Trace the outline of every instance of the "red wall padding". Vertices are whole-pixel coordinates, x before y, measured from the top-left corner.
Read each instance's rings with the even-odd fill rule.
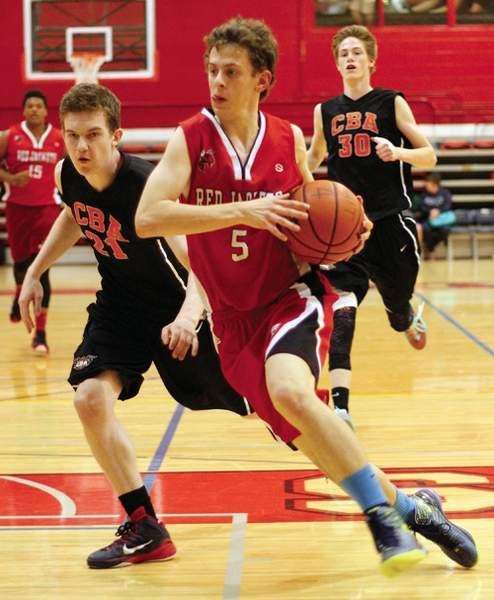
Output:
[[[271,111],[297,122],[309,133],[312,125],[312,108],[315,103],[340,92],[340,81],[328,47],[335,28],[316,27],[314,21],[314,3],[310,0],[216,0],[211,11],[211,3],[194,0],[156,0],[156,29],[158,74],[154,80],[99,80],[115,91],[124,104],[124,126],[129,127],[171,127],[207,102],[208,94],[202,61],[203,47],[202,38],[212,27],[237,14],[264,19],[271,25],[280,42],[280,56],[277,83],[266,105]],[[378,65],[373,84],[402,90],[410,101],[420,122],[494,122],[494,26],[422,26],[376,27],[374,31],[380,43]],[[22,2],[14,2],[3,14],[2,35],[0,39],[0,62],[2,74],[0,97],[0,129],[19,119],[21,95],[29,88],[38,87],[47,93],[54,122],[59,99],[71,84],[67,81],[25,81],[23,55]]]

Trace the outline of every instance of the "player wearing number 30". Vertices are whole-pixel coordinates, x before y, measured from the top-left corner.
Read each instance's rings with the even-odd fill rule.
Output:
[[[55,189],[53,174],[56,164],[64,156],[64,144],[61,131],[47,122],[47,100],[40,90],[30,90],[25,95],[22,103],[24,120],[0,133],[0,162],[3,158],[5,168],[0,168],[0,181],[5,182],[6,217],[8,240],[13,262],[13,270],[16,287],[16,291],[10,314],[10,320],[15,323],[20,321],[18,299],[22,283],[27,269],[34,259],[51,226],[60,212],[60,202]],[[44,293],[42,309],[36,320],[36,331],[33,339],[32,346],[36,354],[46,354],[48,350],[45,332],[46,319],[50,298],[49,274],[47,270],[42,279]]]

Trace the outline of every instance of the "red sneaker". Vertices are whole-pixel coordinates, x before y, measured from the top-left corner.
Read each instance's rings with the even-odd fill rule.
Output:
[[[414,316],[413,320],[409,328],[405,332],[407,339],[413,348],[420,350],[424,348],[426,344],[426,335],[427,327],[425,322],[422,317],[425,305],[423,301]]]

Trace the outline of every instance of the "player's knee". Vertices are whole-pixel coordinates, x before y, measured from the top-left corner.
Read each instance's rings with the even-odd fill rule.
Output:
[[[35,257],[30,257],[22,261],[14,262],[13,268],[14,278],[17,285],[22,285],[27,271],[34,258]]]
[[[269,388],[270,395],[274,408],[284,416],[291,422],[298,422],[306,412],[307,402],[308,401],[307,394],[295,381],[287,380],[288,381],[278,382]]]
[[[40,282],[42,286],[43,290],[43,294],[42,305],[43,308],[48,308],[51,296],[51,286],[49,276],[49,272],[47,269],[40,278]]]
[[[335,352],[330,352],[329,357],[329,366],[330,370],[340,369],[351,370],[351,361],[349,353]]]
[[[395,312],[386,311],[390,325],[396,331],[401,332],[406,331],[409,327],[413,319],[413,310],[410,305],[405,311]]]
[[[333,328],[330,345],[330,363],[331,369],[336,368],[349,368],[350,355],[353,342],[355,328],[356,314],[356,306],[346,306],[335,310],[333,320]],[[334,364],[342,362],[340,361],[344,361],[344,365],[333,366]]]
[[[89,379],[80,383],[76,391],[74,398],[74,406],[81,421],[85,424],[103,420],[108,411],[107,405],[102,384],[98,381],[94,379]]]

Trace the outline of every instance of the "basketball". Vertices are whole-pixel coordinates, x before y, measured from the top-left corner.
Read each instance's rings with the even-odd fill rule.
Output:
[[[298,232],[283,230],[288,238],[287,244],[289,248],[296,256],[309,263],[326,265],[347,259],[354,254],[361,242],[360,238],[364,214],[361,202],[348,188],[338,182],[325,180],[318,180],[306,183],[299,187],[292,193],[292,198],[309,204],[308,220],[298,222],[301,228]]]

